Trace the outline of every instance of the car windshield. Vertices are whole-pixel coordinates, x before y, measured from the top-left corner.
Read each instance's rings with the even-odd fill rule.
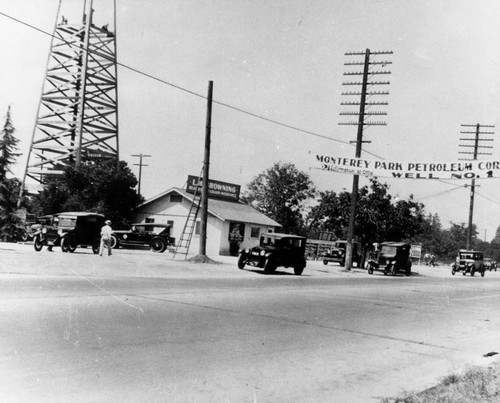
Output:
[[[60,216],[59,219],[59,225],[60,227],[69,228],[75,228],[77,219],[77,217],[70,217]]]
[[[260,243],[261,246],[270,246],[275,245],[276,239],[275,237],[263,235],[261,238]]]
[[[397,252],[397,247],[393,246],[382,245],[381,254],[385,256],[392,257],[396,256]]]
[[[461,253],[460,255],[460,259],[478,260],[482,260],[483,258],[483,254],[479,253]]]
[[[346,242],[336,242],[335,245],[336,248],[342,249],[346,249]]]

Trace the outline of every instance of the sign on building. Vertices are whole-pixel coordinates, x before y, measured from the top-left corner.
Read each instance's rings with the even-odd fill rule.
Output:
[[[210,198],[217,199],[234,202],[238,202],[239,199],[240,187],[239,185],[218,181],[213,180],[209,179],[208,186],[208,197]],[[198,184],[199,178],[195,176],[189,175],[188,176],[186,191],[189,193],[194,194]],[[201,192],[201,184],[200,182],[198,191]]]
[[[421,253],[422,249],[421,245],[411,245],[410,253],[410,257],[412,258],[419,259],[421,258]]]

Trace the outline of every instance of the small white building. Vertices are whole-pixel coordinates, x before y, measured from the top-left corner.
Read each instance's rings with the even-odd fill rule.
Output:
[[[258,211],[248,204],[208,198],[208,214],[206,251],[207,255],[236,255],[239,248],[253,247],[259,243],[260,235],[267,232],[275,232],[281,225]],[[175,237],[176,243],[180,238],[190,210],[194,196],[183,189],[174,187],[144,202],[134,210],[134,218],[136,223],[143,222],[169,224],[171,228],[171,236]],[[189,255],[195,255],[199,252],[200,215],[198,215],[190,246]]]

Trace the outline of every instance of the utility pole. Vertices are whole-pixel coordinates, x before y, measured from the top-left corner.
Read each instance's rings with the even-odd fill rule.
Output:
[[[459,139],[465,143],[459,144],[459,147],[466,148],[473,148],[473,151],[459,151],[459,154],[463,154],[472,155],[472,158],[458,158],[461,160],[477,160],[479,155],[491,155],[491,152],[479,152],[479,149],[492,149],[492,146],[480,145],[480,141],[489,142],[494,140],[491,138],[480,138],[480,134],[493,135],[494,131],[481,131],[482,128],[493,128],[496,126],[490,125],[481,125],[478,123],[474,125],[463,124],[460,126],[466,130],[459,133],[469,135],[469,137],[461,138]],[[474,177],[470,185],[470,200],[468,225],[466,245],[466,249],[470,250],[472,246],[472,238],[473,214],[474,206],[475,188],[476,186]],[[471,128],[475,128],[475,130],[471,132]]]
[[[141,154],[132,155],[132,157],[139,157],[139,164],[132,164],[135,166],[139,166],[138,188],[138,194],[141,195],[141,185],[142,171],[142,167],[145,166],[149,166],[145,164],[143,164],[143,158],[151,157],[151,155],[146,155],[141,153]]]
[[[369,117],[376,116],[384,116],[388,114],[383,111],[370,111],[371,106],[387,106],[387,101],[377,101],[379,96],[389,95],[388,91],[371,91],[371,87],[382,85],[389,85],[390,81],[375,81],[371,79],[375,76],[391,74],[390,71],[382,70],[387,66],[393,63],[389,61],[379,61],[371,60],[372,56],[393,54],[393,51],[381,51],[371,52],[369,48],[364,52],[346,52],[344,56],[353,56],[357,57],[364,56],[364,62],[356,61],[343,63],[347,66],[363,66],[363,71],[345,72],[343,76],[362,76],[361,81],[349,82],[343,82],[343,86],[360,86],[360,91],[344,91],[341,95],[351,97],[353,96],[360,97],[360,101],[354,101],[341,102],[341,105],[349,107],[359,106],[359,111],[341,111],[340,116],[358,116],[358,121],[340,122],[339,125],[353,125],[357,126],[357,133],[355,157],[360,159],[362,148],[362,143],[367,141],[363,141],[363,132],[365,126],[385,126],[387,122],[379,121],[371,121]],[[350,213],[347,240],[345,266],[345,270],[350,271],[352,267],[352,260],[353,242],[358,199],[359,175],[354,175],[352,188]],[[375,66],[379,69],[374,71],[370,68]],[[373,97],[373,101],[366,100]]]
[[[209,81],[208,89],[207,102],[206,128],[205,133],[205,145],[203,167],[202,192],[201,207],[201,219],[200,236],[199,255],[202,257],[206,257],[206,247],[208,212],[208,188],[209,176],[210,154],[211,132],[212,99],[213,95],[213,81]]]

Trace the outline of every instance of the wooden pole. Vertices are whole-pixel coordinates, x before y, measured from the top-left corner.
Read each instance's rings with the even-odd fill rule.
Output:
[[[359,175],[353,175],[353,181],[351,199],[351,205],[347,239],[345,265],[345,270],[350,271],[352,267],[353,243],[356,216],[358,199]],[[361,156],[363,137],[366,97],[370,55],[370,49],[366,49],[365,56],[360,106],[356,146],[355,157],[360,158]]]
[[[207,104],[206,129],[205,132],[205,145],[203,167],[202,189],[201,208],[201,221],[200,236],[199,255],[206,256],[207,227],[208,215],[208,192],[209,172],[210,152],[211,130],[212,99],[213,89],[213,81],[209,81],[208,89]]]

